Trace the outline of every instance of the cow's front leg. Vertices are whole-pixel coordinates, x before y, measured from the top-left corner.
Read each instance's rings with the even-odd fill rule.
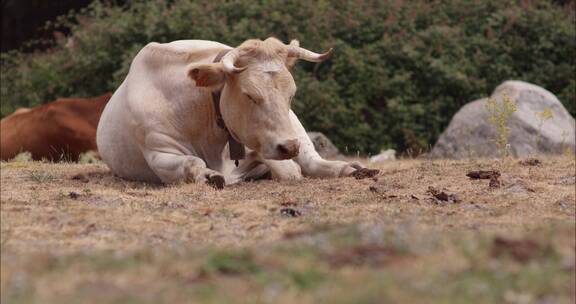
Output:
[[[200,158],[190,155],[185,155],[173,153],[156,151],[157,150],[145,150],[144,156],[149,166],[160,179],[164,183],[193,182],[205,182],[214,187],[220,189],[224,187],[225,181],[224,176],[218,172],[207,168],[205,162]]]
[[[302,178],[301,168],[295,161],[291,160],[269,160],[263,159],[262,162],[269,167],[272,179],[281,181],[284,180],[297,180]]]
[[[224,176],[218,172],[207,168],[206,163],[201,159],[193,155],[184,147],[170,137],[160,133],[151,133],[146,136],[144,144],[140,146],[143,155],[149,167],[158,177],[164,183],[193,182],[205,182],[217,188],[223,188],[225,181]]]
[[[344,177],[352,175],[356,171],[365,167],[360,164],[356,162],[334,161],[326,160],[320,157],[317,158],[312,158],[299,162],[302,169],[303,174],[307,176],[314,177]]]
[[[359,169],[364,168],[360,163],[355,162],[351,163],[342,161],[331,161],[323,159],[316,151],[312,142],[308,136],[304,128],[293,111],[290,111],[290,119],[294,129],[297,134],[300,144],[300,148],[298,156],[294,160],[300,165],[302,173],[306,176],[317,177],[341,177],[350,175]]]
[[[248,152],[244,160],[242,160],[239,167],[233,170],[232,179],[237,175],[239,180],[246,180],[259,179],[268,176],[275,180],[296,180],[301,178],[302,174],[300,166],[292,160],[274,160],[264,159],[257,153],[247,148]]]
[[[205,162],[199,158],[192,156],[187,156],[187,157],[183,164],[184,172],[184,181],[189,182],[204,182],[213,187],[218,189],[222,189],[225,184],[225,180],[224,176],[220,173],[214,170],[207,168]]]

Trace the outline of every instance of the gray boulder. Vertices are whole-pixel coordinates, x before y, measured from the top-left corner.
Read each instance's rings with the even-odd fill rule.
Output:
[[[320,132],[306,132],[313,143],[316,150],[323,158],[337,158],[341,156],[341,155],[338,149],[330,140],[330,139]]]
[[[517,108],[506,123],[510,130],[508,141],[508,152],[514,156],[527,156],[539,154],[559,154],[568,149],[574,152],[576,145],[575,121],[562,104],[552,93],[535,85],[520,81],[506,81],[495,89],[490,98],[501,106],[504,95],[515,102]],[[448,127],[441,135],[430,154],[433,157],[449,158],[490,157],[499,156],[500,152],[495,141],[498,135],[494,126],[489,121],[490,116],[487,107],[488,97],[467,104],[458,111],[452,119]],[[547,119],[542,119],[541,113],[547,111],[552,115]]]

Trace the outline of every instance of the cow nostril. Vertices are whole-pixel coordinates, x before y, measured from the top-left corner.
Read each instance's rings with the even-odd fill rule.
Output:
[[[298,155],[299,149],[299,144],[298,140],[289,140],[284,143],[277,146],[277,149],[280,155],[290,158],[294,157]]]
[[[278,151],[283,155],[289,154],[289,150],[287,146],[282,144],[279,144],[277,147]]]

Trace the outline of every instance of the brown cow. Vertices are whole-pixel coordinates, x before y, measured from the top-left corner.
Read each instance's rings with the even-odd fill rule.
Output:
[[[31,109],[19,110],[0,121],[0,160],[7,160],[15,157],[18,153],[26,151],[30,152],[34,160],[46,159],[54,161],[63,160],[77,161],[80,154],[92,150],[96,151],[96,129],[102,112],[113,93],[107,93],[101,96],[89,99],[79,98],[63,98]]]

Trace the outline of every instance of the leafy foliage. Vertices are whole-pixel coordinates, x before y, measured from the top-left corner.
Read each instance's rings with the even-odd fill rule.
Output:
[[[61,96],[93,96],[115,89],[124,78],[134,55],[149,41],[166,42],[182,39],[200,39],[215,40],[234,46],[249,38],[264,38],[275,36],[286,42],[296,37],[308,49],[322,51],[335,46],[335,54],[331,60],[321,64],[299,63],[293,73],[299,87],[294,108],[307,129],[324,132],[342,149],[349,152],[372,153],[386,146],[400,150],[426,150],[435,140],[457,110],[465,103],[487,95],[500,83],[509,79],[525,80],[544,87],[558,96],[572,114],[576,115],[576,39],[574,1],[450,0],[435,1],[369,0],[344,1],[212,0],[175,0],[171,1],[133,1],[124,6],[112,6],[96,2],[79,14],[61,18],[49,28],[70,27],[73,33],[73,40],[62,39],[48,52],[31,54],[14,51],[2,55],[1,114],[6,115],[18,107],[38,105]]]

